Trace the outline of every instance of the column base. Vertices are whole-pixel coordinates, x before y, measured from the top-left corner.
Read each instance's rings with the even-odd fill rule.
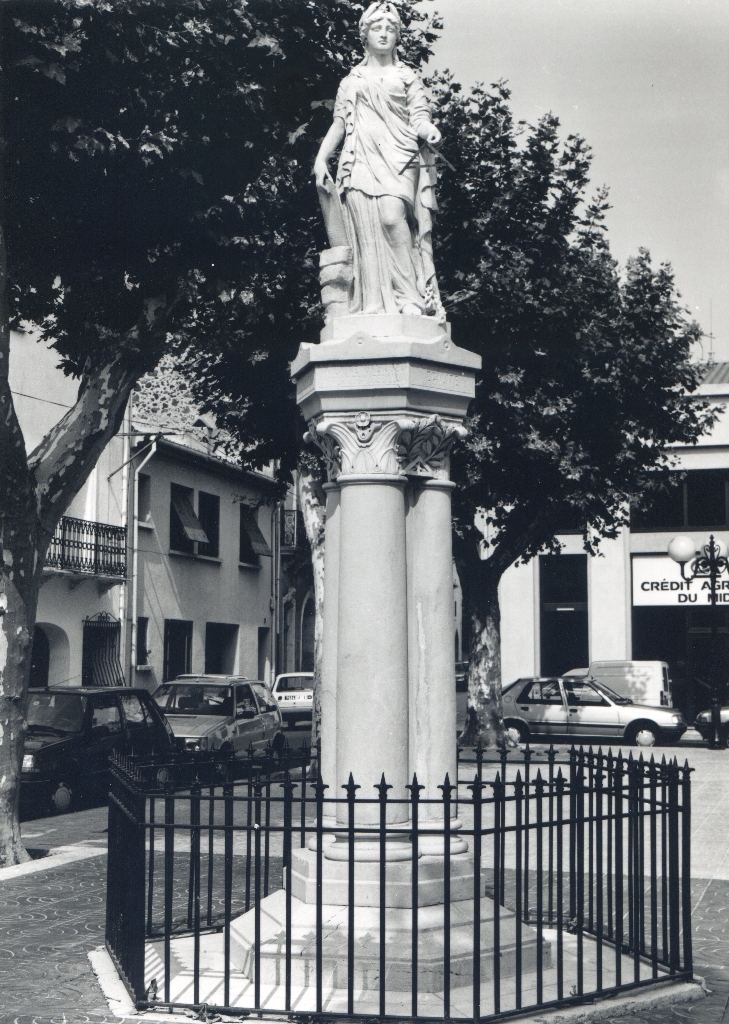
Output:
[[[322,965],[323,987],[327,1000],[346,998],[348,979],[348,907],[325,904],[322,909]],[[260,981],[263,986],[283,986],[285,975],[286,898],[283,889],[260,902]],[[407,992],[412,986],[412,913],[410,909],[387,908],[385,926],[385,980],[387,993]],[[418,992],[437,993],[444,991],[444,917],[442,905],[423,908],[418,915]],[[380,908],[358,906],[355,911],[354,966],[353,986],[356,992],[377,993],[380,983]],[[316,906],[291,896],[291,979],[293,987],[313,987],[316,976]],[[472,983],[474,967],[472,898],[451,903],[450,940],[450,984],[453,989]],[[250,911],[231,923],[231,961],[249,980],[254,974],[254,911]],[[493,933],[494,901],[484,897],[481,901],[480,977],[483,982],[492,979],[494,959]],[[514,976],[516,969],[516,920],[514,914],[500,907],[500,977]],[[536,971],[537,938],[534,929],[521,925],[521,970],[524,975]],[[551,967],[550,943],[543,940],[543,969]]]

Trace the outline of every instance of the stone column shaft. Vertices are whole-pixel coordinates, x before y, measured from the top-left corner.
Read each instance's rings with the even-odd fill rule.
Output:
[[[454,486],[449,480],[432,479],[412,484],[407,517],[409,645],[409,775],[417,774],[418,782],[426,788],[421,793],[421,799],[441,799],[444,779],[447,773],[453,785],[457,780],[453,587],[451,524],[451,492]],[[421,819],[442,819],[442,808],[425,805],[421,809]],[[455,791],[451,816],[455,818]]]
[[[321,726],[320,730],[321,758],[320,768],[322,779],[330,788],[330,795],[335,796],[337,778],[336,763],[336,711],[337,689],[337,635],[339,575],[339,558],[340,490],[336,482],[323,485],[326,495],[323,631],[320,702],[321,708]]]
[[[408,754],[407,610],[404,477],[392,474],[375,473],[368,475],[339,475],[340,496],[337,687],[337,749],[336,790],[339,797],[351,773],[361,788],[357,796],[375,798],[382,773],[392,787],[391,798],[407,798]],[[374,804],[358,806],[358,824],[377,823],[380,809]],[[388,821],[407,821],[407,805],[391,805]],[[338,807],[338,823],[346,824],[347,807],[343,804]]]

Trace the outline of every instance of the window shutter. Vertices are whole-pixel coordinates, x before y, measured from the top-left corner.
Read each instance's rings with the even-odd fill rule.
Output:
[[[241,521],[241,525],[245,530],[250,540],[252,548],[257,555],[271,556],[271,550],[256,521],[253,510],[243,505],[240,506]]]
[[[208,538],[194,510],[187,494],[175,489],[172,493],[172,503],[182,525],[185,534],[189,540],[209,544]]]

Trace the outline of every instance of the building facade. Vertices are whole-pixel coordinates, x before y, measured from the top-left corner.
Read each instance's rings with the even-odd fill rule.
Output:
[[[729,401],[729,362],[710,366],[698,395],[708,399],[722,410],[715,428],[694,446],[674,449],[677,469],[685,473],[685,480],[659,497],[648,512],[631,514],[631,524],[616,540],[601,541],[599,556],[589,556],[583,551],[581,533],[559,534],[562,550],[559,555],[544,555],[505,573],[500,588],[502,620],[502,681],[505,685],[520,677],[557,674],[600,660],[659,660],[668,662],[674,686],[674,702],[692,717],[710,703],[711,634],[708,583],[699,580],[689,586],[681,578],[679,566],[666,555],[669,541],[679,533],[691,536],[698,551],[711,535],[729,544],[729,418],[725,411]],[[719,635],[723,683],[729,674],[729,579],[722,585]]]

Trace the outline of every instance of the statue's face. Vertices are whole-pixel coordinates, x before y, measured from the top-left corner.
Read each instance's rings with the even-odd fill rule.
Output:
[[[384,54],[390,53],[394,50],[397,40],[397,31],[395,26],[388,18],[384,17],[372,22],[367,33],[366,45],[368,50],[373,53]]]

